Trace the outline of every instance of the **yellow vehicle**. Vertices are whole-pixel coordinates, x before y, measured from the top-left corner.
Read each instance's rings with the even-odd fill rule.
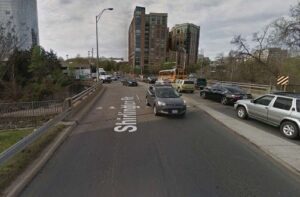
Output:
[[[174,83],[176,79],[185,79],[187,77],[184,72],[183,69],[175,68],[174,69],[164,70],[159,71],[159,80],[168,80],[172,83]]]
[[[176,80],[176,81],[173,85],[174,88],[179,92],[187,92],[194,93],[195,89],[195,84],[193,80],[183,79],[185,80]]]

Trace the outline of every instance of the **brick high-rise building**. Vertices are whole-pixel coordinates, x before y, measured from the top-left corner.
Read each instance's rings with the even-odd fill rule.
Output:
[[[133,69],[140,68],[142,73],[148,73],[155,72],[159,70],[160,65],[166,61],[167,54],[168,32],[167,21],[168,15],[165,13],[155,13],[145,14],[145,7],[136,7],[135,9],[133,18],[129,28],[129,41],[128,45],[129,47],[128,54],[129,64],[132,65]]]
[[[196,64],[197,62],[198,52],[200,33],[200,27],[190,23],[185,23],[183,24],[178,24],[173,27],[170,33],[169,45],[170,49],[170,54],[176,52],[177,54],[176,61],[179,66],[181,66],[185,65],[188,68],[189,65]],[[184,65],[184,60],[185,60],[185,64]]]

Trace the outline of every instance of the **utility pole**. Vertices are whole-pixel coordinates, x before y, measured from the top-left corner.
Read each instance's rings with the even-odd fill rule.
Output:
[[[98,35],[98,23],[101,17],[104,12],[104,11],[108,10],[112,11],[114,9],[112,8],[106,8],[102,10],[96,17],[96,41],[97,57],[97,65],[96,69],[97,75],[97,81],[99,81],[99,70],[98,72],[99,68],[99,50]]]

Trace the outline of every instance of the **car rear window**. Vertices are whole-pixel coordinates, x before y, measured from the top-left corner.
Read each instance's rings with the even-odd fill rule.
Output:
[[[184,84],[194,84],[194,82],[192,81],[184,81]]]
[[[296,102],[297,112],[300,112],[300,100],[297,100]]]
[[[292,103],[293,99],[286,98],[280,97],[278,97],[275,102],[273,106],[275,108],[286,110],[290,110],[291,106],[292,108]]]
[[[206,79],[197,79],[197,82],[206,82]]]

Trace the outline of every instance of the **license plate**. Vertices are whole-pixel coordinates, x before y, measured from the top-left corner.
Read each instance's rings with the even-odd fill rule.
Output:
[[[177,114],[178,112],[178,110],[172,110],[172,114]]]

